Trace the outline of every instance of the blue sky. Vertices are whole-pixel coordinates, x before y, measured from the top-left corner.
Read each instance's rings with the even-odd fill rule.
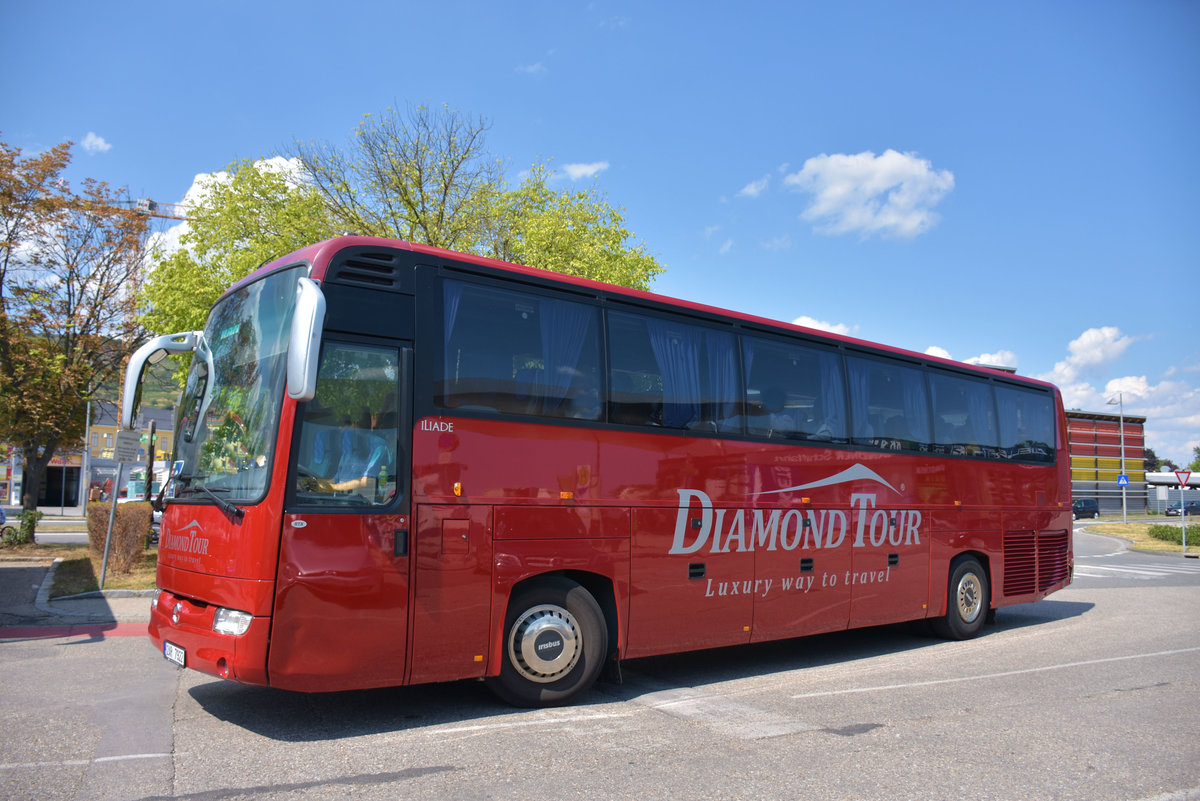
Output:
[[[1149,446],[1184,465],[1200,440],[1200,200],[1200,150],[1200,2],[838,3],[634,3],[630,2],[428,3],[103,3],[3,1],[0,66],[9,77],[0,104],[0,138],[30,154],[68,139],[77,142],[70,178],[94,177],[164,203],[181,201],[198,175],[220,170],[235,159],[272,157],[298,138],[344,141],[365,114],[412,103],[441,104],[490,119],[489,150],[505,162],[512,182],[537,159],[551,159],[562,185],[594,186],[625,211],[627,225],[668,270],[654,286],[658,292],[783,320],[806,319],[862,338],[959,359],[1001,362],[1060,384],[1068,406],[1100,412],[1121,391],[1127,413],[1145,415]]]

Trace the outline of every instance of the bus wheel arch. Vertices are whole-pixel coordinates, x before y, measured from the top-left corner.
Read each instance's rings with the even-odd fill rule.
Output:
[[[554,574],[529,579],[514,587],[504,618],[500,672],[487,680],[489,687],[500,698],[516,706],[529,707],[557,706],[572,702],[595,682],[609,655],[609,622],[592,589],[566,575]]]
[[[991,582],[986,558],[974,552],[959,554],[951,563],[946,588],[946,609],[944,615],[931,621],[934,632],[945,639],[962,640],[977,637],[990,616],[991,600]]]

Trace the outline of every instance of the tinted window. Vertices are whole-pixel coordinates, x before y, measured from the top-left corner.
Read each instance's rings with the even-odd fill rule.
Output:
[[[991,386],[987,382],[932,371],[930,378],[934,416],[934,439],[939,452],[990,457],[999,456],[999,444]]]
[[[354,506],[390,504],[402,488],[397,483],[398,469],[399,395],[399,370],[398,353],[395,349],[356,344],[328,342],[323,347],[314,400],[304,404],[295,488],[298,502]]]
[[[612,311],[609,315],[610,421],[618,423],[717,432],[740,432],[741,426],[738,405],[739,393],[734,338],[731,333],[671,320]]]
[[[444,284],[444,350],[437,402],[445,408],[592,420],[600,419],[600,341],[597,309],[582,303],[448,280]]]
[[[842,442],[847,442],[845,390],[841,357],[835,352],[813,347],[756,338],[744,338],[743,343],[746,395],[747,428],[749,433],[772,437]]]
[[[853,443],[893,450],[927,450],[930,440],[929,405],[927,397],[924,372],[918,368],[852,356],[847,358],[853,426]]]
[[[1034,391],[998,384],[995,390],[999,416],[1000,445],[1004,456],[1011,459],[1053,462],[1055,454],[1055,419],[1053,398],[1047,393]]]

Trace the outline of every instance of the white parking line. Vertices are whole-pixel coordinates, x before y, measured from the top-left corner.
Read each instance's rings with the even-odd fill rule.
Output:
[[[40,762],[0,764],[0,771],[6,770],[69,767],[77,767],[103,763],[150,759],[169,759],[172,755],[168,753],[148,753],[99,757],[92,759],[86,759]]]
[[[1124,566],[1112,566],[1088,565],[1088,569],[1106,571],[1117,573],[1126,573],[1158,577],[1168,575],[1171,571],[1165,568],[1161,569],[1152,569],[1140,567]]]
[[[796,699],[874,692],[922,687],[1006,677],[1095,665],[1114,662],[1179,655],[1200,651],[1200,647],[1105,658],[987,674],[897,684],[858,688],[851,688],[793,695],[789,697]]]
[[[729,736],[745,740],[761,739],[821,729],[819,725],[782,715],[718,694],[695,688],[685,687],[647,693],[636,697],[632,701],[675,718],[697,721]]]

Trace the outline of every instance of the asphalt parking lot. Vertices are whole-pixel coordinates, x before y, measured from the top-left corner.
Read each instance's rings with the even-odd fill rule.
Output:
[[[891,626],[769,644],[627,662],[623,684],[601,684],[576,707],[519,711],[503,705],[475,682],[308,696],[233,684],[171,666],[137,632],[138,624],[111,621],[109,630],[54,637],[32,636],[0,641],[0,669],[8,677],[2,723],[10,737],[0,760],[0,794],[7,798],[366,798],[513,799],[517,798],[866,799],[1200,799],[1200,564],[1097,550],[1085,558],[1087,576],[1043,602],[1003,610],[981,638],[961,643],[933,639],[909,626]]]

